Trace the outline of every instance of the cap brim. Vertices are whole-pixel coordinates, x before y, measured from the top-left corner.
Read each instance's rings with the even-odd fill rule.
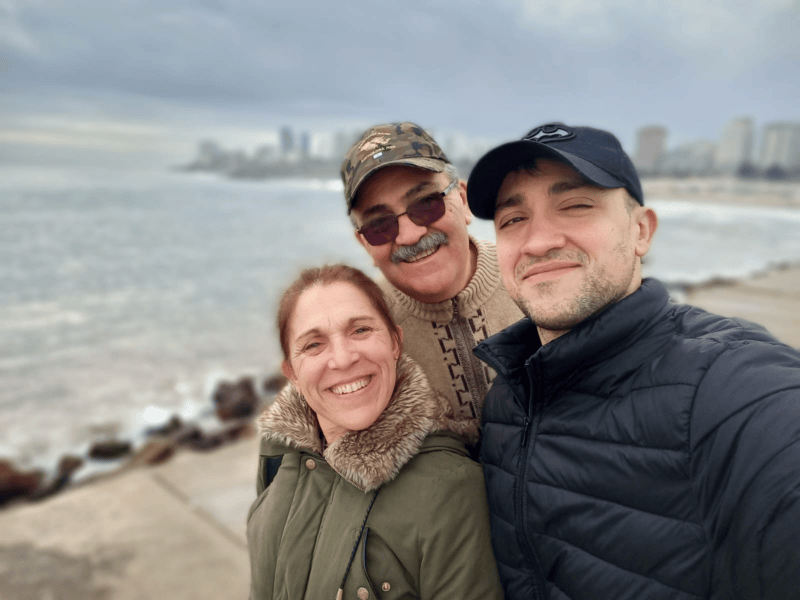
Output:
[[[606,188],[625,187],[625,184],[594,164],[570,153],[558,150],[550,145],[524,140],[520,140],[502,145],[490,151],[480,159],[472,169],[468,182],[467,194],[470,210],[478,218],[493,220],[498,192],[507,174],[518,167],[534,162],[538,158],[552,159],[569,165],[594,184]]]
[[[439,159],[423,157],[416,157],[412,158],[402,158],[389,161],[377,165],[360,176],[354,186],[352,194],[348,204],[348,213],[353,209],[354,202],[358,195],[358,191],[361,185],[371,176],[378,171],[387,167],[396,166],[410,166],[434,172],[444,172],[447,163]]]

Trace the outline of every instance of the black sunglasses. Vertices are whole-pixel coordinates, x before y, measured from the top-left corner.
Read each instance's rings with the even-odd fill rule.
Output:
[[[429,195],[410,204],[405,212],[398,215],[390,214],[380,216],[364,224],[357,232],[363,236],[371,246],[383,245],[394,241],[399,233],[399,217],[407,215],[412,222],[419,226],[428,226],[440,219],[447,212],[444,199],[455,187],[459,180],[454,179],[444,191]]]

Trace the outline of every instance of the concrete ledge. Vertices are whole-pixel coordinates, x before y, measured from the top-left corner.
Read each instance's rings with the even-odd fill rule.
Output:
[[[246,598],[249,592],[249,562],[244,530],[247,509],[255,497],[255,471],[258,443],[254,438],[209,454],[184,453],[162,467],[134,471],[71,490],[39,504],[22,505],[0,513],[0,598],[57,598],[65,600],[115,599],[124,600],[210,600]]]

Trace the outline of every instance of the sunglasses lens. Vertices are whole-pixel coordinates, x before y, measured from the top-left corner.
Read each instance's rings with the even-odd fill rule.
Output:
[[[419,200],[408,207],[407,212],[408,217],[416,224],[420,226],[426,226],[431,224],[440,219],[445,213],[445,205],[444,198],[440,195],[436,195]]]
[[[398,219],[393,215],[387,215],[373,220],[363,226],[360,231],[370,245],[376,246],[388,243],[396,239],[399,232]]]

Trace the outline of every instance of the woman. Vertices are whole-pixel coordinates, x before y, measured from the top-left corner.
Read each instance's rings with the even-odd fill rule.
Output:
[[[248,515],[248,538],[251,559],[253,600],[349,598],[358,599],[484,599],[503,598],[489,537],[488,516],[481,467],[469,458],[463,440],[477,441],[475,425],[452,420],[448,403],[435,399],[420,368],[402,353],[402,330],[394,324],[378,286],[361,272],[344,264],[305,270],[281,297],[277,324],[284,357],[282,368],[290,382],[260,419],[262,469],[267,458],[282,456],[281,466],[267,489],[259,477],[259,495]]]

